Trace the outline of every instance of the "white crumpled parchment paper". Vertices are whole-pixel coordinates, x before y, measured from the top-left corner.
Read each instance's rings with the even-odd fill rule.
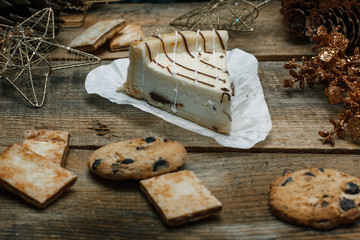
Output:
[[[129,59],[119,59],[114,61],[110,64],[101,66],[90,71],[86,79],[85,84],[86,91],[90,94],[97,94],[117,104],[129,104],[141,110],[155,115],[167,121],[183,128],[214,139],[221,145],[228,147],[248,149],[260,141],[264,140],[271,130],[272,126],[270,115],[265,101],[261,84],[257,73],[258,69],[258,61],[254,56],[239,49],[235,49],[227,52],[228,68],[231,80],[235,85],[235,95],[232,99],[232,131],[226,135],[218,133],[194,123],[152,106],[145,101],[139,100],[122,93],[115,92],[126,80]]]

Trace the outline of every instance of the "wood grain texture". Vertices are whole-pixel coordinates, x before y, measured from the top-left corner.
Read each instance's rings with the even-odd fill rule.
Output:
[[[138,181],[122,181],[114,182],[100,178],[92,174],[87,167],[87,159],[93,151],[87,150],[77,150],[71,149],[67,156],[66,168],[77,175],[78,179],[74,186],[64,194],[54,203],[44,210],[39,210],[29,206],[17,197],[0,188],[1,215],[0,226],[0,239],[90,239],[98,239],[102,237],[108,239],[260,239],[325,239],[340,237],[360,237],[359,223],[346,227],[341,227],[329,232],[322,232],[285,223],[276,219],[271,213],[268,206],[269,184],[287,168],[296,169],[311,167],[321,167],[334,168],[360,177],[359,163],[360,156],[351,154],[334,155],[330,154],[286,154],[280,153],[272,154],[226,153],[189,153],[185,164],[182,169],[192,170],[202,182],[223,204],[223,210],[220,215],[177,227],[167,227],[141,191]]]
[[[0,99],[2,111],[0,122],[5,126],[0,133],[0,145],[7,146],[18,140],[26,129],[38,128],[70,130],[72,146],[89,149],[104,145],[110,142],[132,138],[138,138],[146,136],[157,136],[170,138],[179,141],[187,147],[198,148],[210,148],[222,151],[240,151],[236,149],[224,149],[213,139],[186,130],[186,125],[183,129],[153,115],[144,112],[128,105],[118,105],[97,95],[90,95],[86,93],[84,83],[88,72],[96,66],[54,72],[50,80],[45,107],[38,109],[31,108],[13,88],[5,87],[0,89]],[[282,87],[283,79],[290,76],[283,67],[284,62],[259,62],[259,75],[272,121],[272,129],[265,141],[259,143],[250,150],[253,151],[321,151],[326,152],[330,151],[345,152],[350,151],[359,152],[359,146],[347,136],[346,140],[337,140],[336,145],[322,144],[318,131],[323,130],[331,130],[333,126],[329,123],[328,118],[335,118],[344,108],[340,105],[333,106],[328,103],[323,91],[324,87],[320,85],[303,90],[296,87],[292,89],[286,89]],[[102,64],[110,63],[103,60]]]
[[[317,131],[332,129],[329,118],[335,118],[343,109],[342,105],[331,106],[323,93],[324,86],[318,85],[310,89],[301,90],[296,86],[292,89],[283,89],[283,79],[290,77],[282,65],[293,57],[313,54],[310,49],[314,43],[291,39],[281,22],[280,1],[275,0],[261,11],[256,21],[257,27],[253,33],[230,33],[229,49],[240,48],[256,56],[259,61],[258,73],[272,120],[272,129],[267,138],[250,149],[235,149],[222,147],[214,140],[169,123],[159,118],[128,105],[119,105],[99,96],[87,94],[84,85],[87,74],[98,65],[53,72],[49,81],[46,103],[42,108],[34,109],[9,85],[0,86],[0,152],[15,142],[21,142],[24,130],[35,128],[67,130],[71,133],[70,146],[65,167],[79,176],[77,182],[55,202],[44,210],[35,209],[0,186],[0,239],[214,239],[360,239],[360,222],[325,232],[284,223],[272,215],[268,205],[270,183],[286,169],[299,169],[311,167],[322,167],[333,168],[360,177],[360,152],[359,143],[353,142],[348,134],[345,140],[336,140],[336,146],[323,145]],[[114,182],[102,179],[90,173],[87,166],[87,159],[94,150],[111,142],[142,137],[155,136],[171,138],[185,145],[189,155],[183,169],[192,170],[209,189],[224,205],[222,213],[218,216],[172,228],[167,227],[141,191],[137,181],[124,181]],[[151,35],[157,28],[168,27],[172,19],[205,3],[148,4],[127,4],[95,5],[90,9],[85,25],[80,28],[65,29],[57,37],[57,41],[66,45],[88,27],[101,19],[121,18],[142,25],[146,35]],[[101,65],[110,64],[113,59],[127,57],[128,52],[111,53],[106,44],[94,53],[103,59]]]
[[[262,9],[256,21],[256,28],[254,32],[229,32],[230,36],[228,49],[239,48],[254,55],[260,60],[290,60],[293,56],[311,55],[315,54],[310,49],[315,44],[307,40],[294,39],[290,36],[281,22],[282,17],[279,12],[280,10],[280,1],[272,1],[269,5]],[[191,3],[153,4],[121,4],[103,5],[96,5],[89,9],[85,23],[81,28],[65,28],[64,31],[57,35],[57,41],[62,44],[67,45],[77,36],[81,34],[86,29],[100,20],[107,19],[121,18],[130,23],[135,23],[141,25],[146,36],[152,35],[157,29],[164,28],[171,30],[181,30],[169,25],[172,20],[198,7],[206,5],[204,2],[195,2]],[[95,54],[103,59],[115,59],[129,56],[127,52],[110,52],[108,44],[104,44]],[[72,15],[65,17],[68,19],[73,19],[77,17]]]

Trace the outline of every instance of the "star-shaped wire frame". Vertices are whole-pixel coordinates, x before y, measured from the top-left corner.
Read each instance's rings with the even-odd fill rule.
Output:
[[[100,63],[100,59],[94,55],[73,49],[69,47],[61,45],[55,42],[54,14],[52,8],[44,8],[33,15],[21,23],[14,26],[0,25],[0,77],[4,83],[8,82],[34,107],[40,107],[44,104],[47,86],[49,77],[53,71],[58,70]]]
[[[212,0],[204,7],[194,9],[191,11],[178,17],[171,22],[170,25],[180,27],[184,27],[190,30],[200,30],[219,29],[237,31],[242,31],[246,32],[255,30],[255,20],[259,14],[259,10],[270,2],[272,0]]]

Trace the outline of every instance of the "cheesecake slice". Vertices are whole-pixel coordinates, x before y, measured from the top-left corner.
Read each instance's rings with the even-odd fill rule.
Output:
[[[229,133],[231,129],[231,99],[234,94],[233,86],[229,79],[226,58],[226,47],[228,40],[228,31],[214,31],[182,31],[149,37],[132,43],[129,54],[130,62],[126,81],[121,89],[127,94],[136,98],[145,100],[150,104],[203,126],[221,133]]]

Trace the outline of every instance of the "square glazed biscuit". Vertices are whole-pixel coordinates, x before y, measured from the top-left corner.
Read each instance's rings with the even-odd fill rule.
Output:
[[[218,214],[222,209],[222,205],[220,201],[214,197],[211,193],[199,180],[192,171],[184,170],[147,179],[140,181],[140,185],[142,189],[147,196],[149,200],[156,208],[164,220],[168,225],[177,225],[201,219],[211,215]]]
[[[56,164],[60,166],[64,166],[65,162],[64,160],[69,146],[69,137],[70,135],[68,131],[46,130],[25,130],[22,145]]]
[[[128,50],[132,41],[140,39],[145,37],[141,26],[140,25],[132,24],[127,24],[127,25],[123,30],[118,33],[112,38],[109,41],[110,51],[119,51]]]
[[[24,199],[27,202],[39,208],[44,208],[59,197],[66,189],[75,183],[77,176],[65,169],[49,161],[41,156],[17,143],[15,143],[3,152],[0,156],[0,182],[5,188]]]
[[[100,46],[106,42],[106,40],[112,38],[116,33],[121,31],[126,25],[125,20],[121,19],[114,20],[102,20],[91,26],[87,29],[79,36],[72,41],[69,46],[77,49],[83,51],[91,52],[96,50]]]

